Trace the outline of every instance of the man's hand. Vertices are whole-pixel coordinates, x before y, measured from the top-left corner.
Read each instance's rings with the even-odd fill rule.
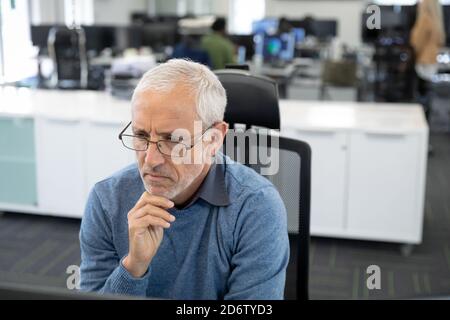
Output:
[[[144,192],[133,208],[129,211],[128,216],[129,246],[129,252],[123,261],[123,265],[134,277],[138,278],[143,276],[147,270],[150,263],[157,251],[161,243],[163,236],[163,228],[170,228],[170,222],[175,221],[175,217],[171,215],[165,210],[174,206],[173,202],[165,198],[149,194],[148,192]]]

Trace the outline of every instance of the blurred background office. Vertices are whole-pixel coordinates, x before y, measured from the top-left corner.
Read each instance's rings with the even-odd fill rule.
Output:
[[[80,264],[78,232],[86,197],[93,184],[133,161],[134,154],[124,151],[116,136],[129,119],[129,102],[133,89],[145,71],[171,58],[188,58],[206,65],[215,70],[227,68],[248,68],[249,73],[270,78],[277,83],[282,135],[308,142],[312,149],[311,224],[309,290],[311,299],[384,299],[450,296],[450,0],[338,0],[132,0],[0,0],[0,213],[0,282],[67,288],[68,267]],[[286,299],[295,298],[296,229],[291,227],[291,257],[286,284]],[[381,290],[366,287],[367,267],[378,265],[381,271]]]

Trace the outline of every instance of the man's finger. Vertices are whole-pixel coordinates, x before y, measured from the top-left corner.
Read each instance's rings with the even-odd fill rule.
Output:
[[[151,204],[147,204],[142,207],[132,212],[129,218],[136,219],[138,219],[146,215],[150,215],[158,217],[163,219],[167,221],[167,222],[171,222],[175,221],[175,217],[169,213],[165,210],[155,206]]]
[[[170,227],[170,223],[169,223],[163,219],[155,216],[147,215],[146,215],[134,221],[134,226],[139,228],[143,228],[151,226],[158,226],[164,228],[168,228]]]
[[[145,191],[137,202],[134,208],[132,209],[138,209],[149,203],[162,208],[165,209],[173,208],[174,204],[171,200],[160,196],[152,195]]]

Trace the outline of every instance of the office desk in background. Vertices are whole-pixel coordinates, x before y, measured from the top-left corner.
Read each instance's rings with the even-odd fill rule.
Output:
[[[297,59],[290,63],[286,63],[285,65],[276,66],[268,64],[264,64],[260,65],[253,62],[248,62],[252,74],[265,76],[271,78],[277,82],[278,86],[279,96],[283,99],[287,99],[288,89],[289,85],[291,84],[297,73],[299,69],[303,67],[307,67],[311,65],[310,59],[301,59],[297,58]]]
[[[289,100],[280,100],[281,134],[308,142],[312,148],[311,235],[385,241],[414,244],[421,242],[422,235],[428,138],[428,128],[421,106],[411,104],[381,104],[346,102],[313,102]],[[74,217],[81,217],[89,190],[95,183],[134,161],[134,153],[122,147],[117,135],[130,119],[130,105],[128,101],[117,100],[105,92],[85,91],[59,91],[0,88],[0,176],[0,210]],[[288,212],[289,230],[295,233],[297,214]]]

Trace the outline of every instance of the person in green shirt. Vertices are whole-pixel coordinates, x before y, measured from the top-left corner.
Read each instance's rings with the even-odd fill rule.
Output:
[[[211,63],[213,69],[223,69],[226,64],[231,64],[236,63],[235,58],[235,48],[233,44],[230,40],[226,38],[226,22],[224,18],[217,18],[211,27],[212,31],[213,32],[203,37],[201,43],[202,48],[208,53]]]

